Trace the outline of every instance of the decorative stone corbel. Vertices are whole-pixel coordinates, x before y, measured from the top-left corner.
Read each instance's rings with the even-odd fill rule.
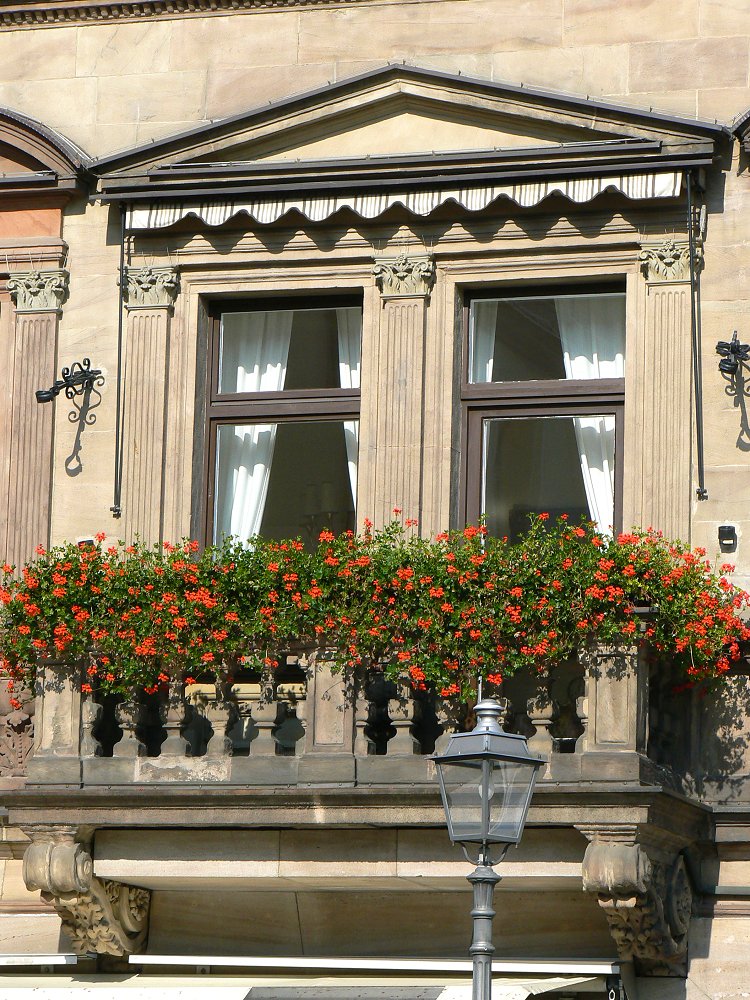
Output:
[[[672,280],[679,281],[689,279],[690,249],[688,241],[675,242],[672,238],[667,238],[659,245],[644,245],[639,255],[639,259],[644,275],[648,281],[667,281]],[[694,247],[695,262],[697,267],[701,266],[703,257],[702,243],[697,242]]]
[[[650,856],[641,844],[626,841],[635,834],[625,830],[598,830],[580,827],[582,833],[591,838],[583,859],[583,890],[595,894],[607,920],[621,960],[634,962],[640,975],[686,975],[688,932],[692,906],[692,891],[683,856],[678,854],[668,858]]]
[[[425,297],[429,295],[434,275],[434,264],[432,258],[426,255],[410,256],[402,253],[397,257],[385,257],[376,259],[372,269],[384,298],[407,297]]]
[[[23,877],[28,890],[41,890],[42,897],[54,906],[77,954],[84,955],[93,953],[120,956],[138,951],[144,943],[148,928],[150,894],[148,890],[96,878],[93,873],[92,857],[84,847],[75,840],[75,828],[62,826],[32,827],[25,831],[33,840],[24,853]]]
[[[125,300],[127,309],[142,308],[170,308],[174,305],[179,289],[179,277],[176,267],[160,267],[146,266],[141,268],[127,267],[126,274]]]
[[[7,286],[15,305],[16,313],[59,313],[67,296],[69,276],[69,272],[61,268],[47,271],[31,270],[27,272],[13,272],[8,279]]]

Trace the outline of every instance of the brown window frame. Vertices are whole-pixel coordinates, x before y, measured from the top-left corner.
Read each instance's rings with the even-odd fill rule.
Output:
[[[291,294],[283,297],[215,300],[208,307],[208,342],[207,346],[204,467],[204,503],[203,541],[206,546],[214,543],[213,529],[216,482],[216,450],[219,425],[245,423],[296,423],[360,419],[360,390],[335,388],[280,391],[257,393],[219,393],[219,346],[222,314],[233,312],[284,310],[331,309],[355,306],[363,307],[362,295],[300,296]]]
[[[568,379],[474,383],[469,382],[469,348],[470,314],[472,302],[489,299],[625,292],[624,283],[594,282],[574,285],[542,284],[518,286],[511,285],[484,287],[480,290],[467,290],[464,296],[462,315],[461,417],[459,511],[463,523],[477,523],[481,513],[482,453],[482,427],[484,419],[493,418],[571,416],[598,414],[615,415],[615,458],[614,531],[622,531],[622,510],[624,463],[623,450],[624,431],[625,379],[576,380]]]

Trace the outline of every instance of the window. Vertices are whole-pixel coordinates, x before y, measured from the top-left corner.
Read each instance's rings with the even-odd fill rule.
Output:
[[[311,547],[324,527],[338,532],[354,527],[357,484],[359,395],[362,312],[360,303],[341,299],[332,304],[278,300],[270,302],[218,307],[213,318],[208,395],[208,467],[207,540],[216,542],[229,535],[245,540],[257,534],[273,538],[300,536]]]
[[[587,515],[605,532],[620,524],[620,480],[624,392],[625,296],[621,290],[587,288],[551,293],[545,290],[472,296],[465,307],[465,376],[463,382],[465,516],[471,521],[484,514],[490,534],[517,539],[529,523],[529,515],[547,512],[553,517],[566,513],[574,520]]]

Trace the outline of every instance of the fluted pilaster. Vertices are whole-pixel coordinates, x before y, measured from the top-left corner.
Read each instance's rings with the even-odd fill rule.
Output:
[[[382,301],[375,356],[377,370],[372,379],[378,394],[372,402],[369,418],[373,440],[369,443],[372,455],[377,455],[374,475],[373,506],[369,515],[377,526],[390,522],[394,506],[401,509],[406,517],[420,518],[422,511],[422,459],[424,431],[424,360],[427,305],[433,273],[433,263],[429,257],[402,257],[385,258],[375,262],[374,271],[381,289]]]
[[[8,279],[7,286],[15,306],[13,333],[13,365],[14,377],[8,445],[8,497],[6,559],[19,566],[31,558],[38,544],[48,545],[49,539],[52,460],[55,404],[38,404],[35,397],[35,390],[48,387],[55,381],[58,319],[67,292],[68,272],[60,269],[48,271],[16,272]]]
[[[667,536],[689,540],[691,499],[693,494],[691,457],[693,434],[692,404],[690,301],[690,278],[686,247],[668,240],[658,246],[644,248],[640,256],[646,281],[639,294],[641,304],[626,376],[628,403],[626,410],[626,451],[629,456],[625,479],[624,521],[626,525],[635,524],[662,530]]]
[[[165,454],[165,440],[170,321],[172,308],[178,289],[178,279],[174,268],[148,268],[127,270],[127,322],[124,371],[125,375],[123,443],[123,475],[122,504],[125,539],[130,542],[137,536],[150,544],[161,539]]]

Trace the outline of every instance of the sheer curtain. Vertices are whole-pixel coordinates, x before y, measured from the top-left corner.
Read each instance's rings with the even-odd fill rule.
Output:
[[[624,374],[625,321],[623,299],[620,295],[558,297],[555,301],[562,345],[566,378],[573,379],[622,378]],[[602,532],[611,533],[614,520],[614,483],[615,415],[573,417],[585,490],[591,518]]]
[[[223,535],[234,535],[245,541],[260,531],[267,494],[276,435],[276,424],[219,426],[217,454],[217,494],[215,534],[218,541]],[[279,391],[284,387],[293,317],[293,311],[225,314],[222,320],[219,390],[223,393],[239,393]]]
[[[340,387],[347,389],[359,389],[360,383],[361,338],[362,312],[358,307],[336,309],[338,337]],[[358,459],[358,433],[359,423],[356,419],[343,422],[349,477],[353,507],[356,511]]]
[[[473,313],[473,327],[471,335],[470,383],[492,382],[493,376],[496,331],[498,308],[499,303],[495,300],[480,300],[475,303]]]

